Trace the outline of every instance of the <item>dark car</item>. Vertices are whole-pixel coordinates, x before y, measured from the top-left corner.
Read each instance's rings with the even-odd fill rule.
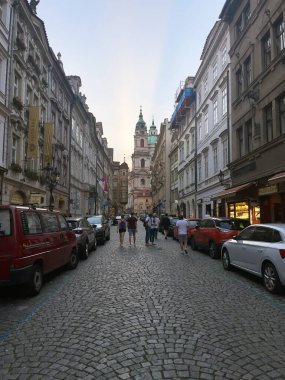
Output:
[[[214,259],[220,257],[220,251],[222,246],[224,242],[230,239],[234,236],[238,234],[246,227],[250,224],[248,220],[236,218],[224,217],[217,218],[213,217],[209,217],[201,220],[192,232],[190,243],[193,250],[198,249],[204,249],[208,250],[210,257]]]
[[[88,216],[87,219],[93,228],[95,228],[97,242],[103,245],[104,245],[106,240],[110,240],[110,225],[107,218],[103,215],[95,215],[93,216]]]
[[[83,259],[87,259],[91,250],[96,250],[97,246],[96,232],[91,226],[86,217],[77,217],[73,218],[69,217],[67,220],[70,229],[71,229],[75,232],[77,243],[78,252]]]
[[[169,217],[170,221],[170,225],[168,231],[168,236],[173,237],[174,235],[174,229],[176,225],[176,222],[180,219],[177,217]]]

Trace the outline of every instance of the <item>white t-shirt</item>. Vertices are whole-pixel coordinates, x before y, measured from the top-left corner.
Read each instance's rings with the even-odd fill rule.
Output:
[[[176,222],[176,226],[178,227],[178,235],[187,235],[187,226],[188,224],[186,220],[185,219],[181,219],[180,221],[180,219]]]

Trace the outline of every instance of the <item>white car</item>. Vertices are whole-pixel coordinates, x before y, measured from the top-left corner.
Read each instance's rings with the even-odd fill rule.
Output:
[[[224,243],[222,247],[221,254],[223,267],[228,270],[233,266],[251,273],[262,278],[265,288],[272,293],[280,291],[285,284],[285,224],[257,224],[248,226],[238,235]]]

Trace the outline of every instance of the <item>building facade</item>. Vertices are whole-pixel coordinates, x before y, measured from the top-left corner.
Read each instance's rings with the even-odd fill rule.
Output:
[[[232,104],[231,116],[232,120],[232,160],[229,164],[230,172],[233,188],[226,190],[219,195],[226,201],[228,215],[248,218],[252,222],[285,222],[285,160],[284,156],[285,130],[285,32],[284,24],[285,18],[285,1],[244,1],[231,1],[227,0],[219,17],[230,26],[230,50],[232,86],[231,92]]]

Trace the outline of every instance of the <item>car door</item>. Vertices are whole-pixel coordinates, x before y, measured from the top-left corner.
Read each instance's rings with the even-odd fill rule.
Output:
[[[271,235],[272,237],[271,229],[267,227],[263,226],[255,226],[254,231],[250,239],[247,241],[242,259],[243,259],[243,265],[249,270],[256,273],[260,272],[261,263],[263,255],[266,250],[268,245],[271,241]]]
[[[215,224],[213,220],[209,219],[205,219],[200,222],[200,226],[197,231],[197,233],[196,244],[204,248],[208,248],[208,243],[211,238],[213,234],[213,230],[215,229]]]

